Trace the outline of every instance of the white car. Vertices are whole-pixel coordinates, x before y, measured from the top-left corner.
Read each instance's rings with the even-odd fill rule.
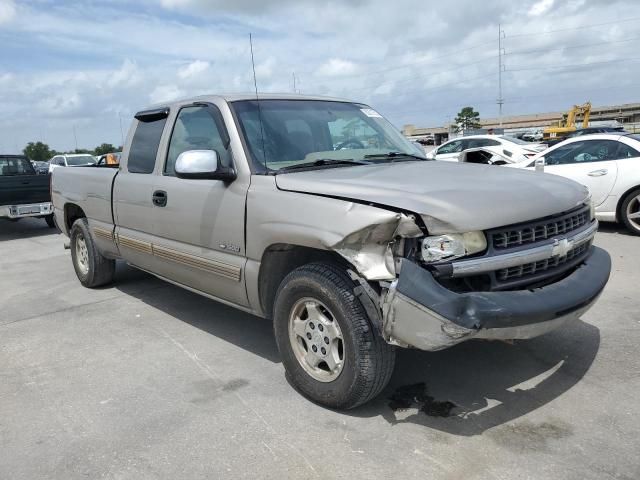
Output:
[[[534,144],[506,135],[473,135],[475,136],[460,137],[449,141],[441,145],[427,154],[428,158],[437,160],[454,161],[459,161],[459,154],[466,150],[480,148],[494,153],[499,156],[504,158],[511,162],[520,162],[532,157],[547,147],[543,144]]]
[[[541,142],[543,139],[543,132],[541,131],[534,131],[536,132],[531,132],[525,133],[522,137],[522,139],[528,142]]]
[[[62,155],[57,155],[52,158],[49,163],[49,173],[51,173],[54,168],[61,167],[67,167],[84,166],[95,165],[96,163],[95,157],[91,155],[87,154],[64,154]]]
[[[640,235],[640,135],[628,134],[590,134],[569,139],[557,144],[527,161],[507,166],[535,170],[537,161],[544,168],[544,172],[562,176],[576,181],[588,187],[591,193],[596,215],[599,220],[612,222],[617,221],[623,222],[629,231],[636,235]]]

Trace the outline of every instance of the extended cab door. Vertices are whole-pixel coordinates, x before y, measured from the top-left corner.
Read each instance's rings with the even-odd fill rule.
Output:
[[[176,177],[174,169],[177,158],[181,153],[191,150],[216,150],[221,165],[233,168],[233,160],[228,133],[218,106],[211,104],[191,104],[182,106],[178,111],[172,113],[171,119],[175,118],[165,153],[160,161],[160,169],[155,176],[153,191],[155,196],[162,199],[153,206],[151,218],[154,238],[153,249],[156,260],[154,271],[171,280],[232,303],[247,306],[248,302],[243,275],[245,261],[244,221],[246,197],[248,186],[239,181],[227,182],[209,179],[183,179]]]
[[[602,204],[606,199],[615,184],[617,173],[617,159],[618,142],[608,139],[591,139],[571,142],[558,147],[545,153],[545,173],[560,175],[578,182],[588,187],[595,206]],[[527,168],[531,169],[536,168],[533,161]]]
[[[126,159],[115,179],[113,191],[113,203],[118,247],[122,257],[134,265],[153,272],[155,267],[152,247],[153,237],[152,219],[153,209],[152,199],[154,183],[154,174],[159,148],[169,111],[163,110],[136,113],[136,125]]]

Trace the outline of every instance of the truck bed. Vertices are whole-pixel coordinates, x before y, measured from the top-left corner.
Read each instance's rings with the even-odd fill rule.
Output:
[[[111,198],[113,181],[118,172],[118,168],[100,167],[70,167],[54,169],[52,175],[52,196],[56,208],[69,202],[79,206],[89,218],[109,224],[113,223]]]

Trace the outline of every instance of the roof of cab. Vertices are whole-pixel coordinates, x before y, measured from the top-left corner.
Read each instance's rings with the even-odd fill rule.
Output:
[[[224,94],[196,96],[168,102],[158,103],[148,106],[140,111],[144,111],[166,107],[167,108],[192,102],[203,102],[221,99],[228,102],[244,101],[249,100],[256,100],[256,93],[246,93],[244,94]],[[260,100],[304,100],[327,101],[357,103],[347,99],[333,97],[312,95],[292,94],[264,93],[260,93],[257,97]]]

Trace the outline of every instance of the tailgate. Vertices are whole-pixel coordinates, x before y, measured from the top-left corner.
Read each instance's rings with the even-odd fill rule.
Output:
[[[50,202],[49,175],[18,175],[16,176],[0,176],[0,205],[17,205],[46,202]]]

